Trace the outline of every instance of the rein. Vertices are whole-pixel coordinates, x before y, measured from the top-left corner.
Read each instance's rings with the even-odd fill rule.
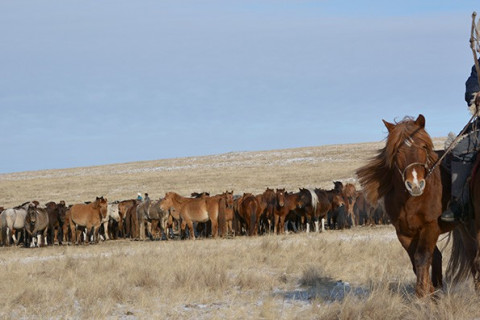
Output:
[[[427,172],[424,179],[426,180],[429,177],[442,161],[451,151],[456,145],[463,137],[463,135],[467,130],[469,126],[473,121],[476,117],[475,113],[469,120],[462,130],[441,156],[436,160],[430,168],[429,168],[428,164],[429,160],[427,154],[427,159],[426,163],[415,162],[408,165],[402,170],[396,165],[397,168],[402,178],[403,182],[405,182],[405,173],[410,167],[418,165],[424,167]]]

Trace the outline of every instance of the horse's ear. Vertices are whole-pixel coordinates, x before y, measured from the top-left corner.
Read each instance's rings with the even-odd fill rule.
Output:
[[[419,114],[419,115],[415,121],[415,124],[422,128],[426,127],[425,126],[425,117],[421,114]]]
[[[395,124],[388,122],[382,119],[383,122],[387,129],[389,133],[395,128]]]

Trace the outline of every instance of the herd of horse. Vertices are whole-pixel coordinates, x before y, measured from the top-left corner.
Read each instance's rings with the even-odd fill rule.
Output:
[[[174,192],[167,192],[163,198],[152,200],[148,197],[143,200],[132,199],[108,203],[106,198],[100,197],[89,203],[81,203],[68,206],[64,201],[47,203],[43,206],[37,201],[27,202],[13,208],[4,209],[0,207],[0,243],[7,246],[14,244],[28,247],[61,244],[98,242],[102,238],[106,240],[124,238],[143,240],[149,238],[153,240],[178,238],[215,237],[231,237],[237,235],[253,236],[268,233],[281,234],[291,229],[295,232],[302,231],[310,232],[311,227],[315,225],[315,231],[325,230],[325,219],[329,229],[342,229],[363,224],[388,223],[381,206],[372,207],[366,200],[364,193],[356,190],[354,184],[335,181],[333,190],[299,188],[299,192],[290,192],[282,188],[273,189],[268,188],[261,194],[244,193],[237,196],[231,191],[211,196],[208,192],[192,193],[190,197],[185,197]]]
[[[440,163],[445,151],[435,151],[430,137],[425,130],[425,119],[422,114],[415,119],[407,117],[398,123],[384,122],[388,132],[385,146],[364,166],[355,171],[362,189],[358,192],[352,183],[334,182],[334,188],[330,190],[300,188],[298,192],[291,192],[284,189],[267,189],[261,194],[244,193],[236,196],[230,191],[211,196],[207,193],[194,193],[188,198],[173,192],[167,192],[163,198],[153,202],[148,197],[142,201],[133,199],[109,203],[104,197],[98,197],[92,202],[67,206],[64,201],[47,203],[41,206],[37,201],[27,202],[13,208],[0,208],[1,244],[6,245],[42,246],[48,244],[58,244],[98,242],[99,238],[168,239],[177,237],[194,239],[199,236],[226,237],[245,235],[252,236],[268,233],[281,234],[286,232],[288,224],[295,231],[309,231],[314,224],[316,233],[325,228],[324,221],[329,229],[342,229],[361,224],[390,223],[395,227],[397,236],[408,255],[417,278],[416,293],[419,297],[429,296],[443,287],[442,254],[436,245],[440,234],[451,231],[452,247],[447,274],[452,281],[456,282],[472,276],[476,290],[480,292],[480,181],[480,156],[469,180],[470,194],[468,213],[461,222],[444,223],[439,216],[447,208],[450,197],[450,174],[448,166]]]

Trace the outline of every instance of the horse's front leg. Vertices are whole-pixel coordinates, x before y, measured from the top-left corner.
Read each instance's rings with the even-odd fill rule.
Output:
[[[429,274],[429,270],[432,265],[432,261],[439,234],[440,233],[437,225],[431,224],[424,228],[420,233],[417,247],[415,251],[414,258],[415,267],[417,272],[417,279],[416,290],[417,296],[422,297],[433,293],[434,289],[432,281]],[[437,273],[442,271],[438,269],[438,261],[436,261],[433,271],[436,273],[436,283],[441,277]],[[436,259],[438,259],[438,254],[436,254]]]
[[[212,238],[216,238],[218,234],[218,220],[214,218],[211,218],[210,220],[211,222],[211,226]],[[207,236],[208,238],[208,235]]]
[[[109,221],[107,220],[103,222],[105,237],[105,241],[110,240],[109,235],[109,229],[108,227]]]

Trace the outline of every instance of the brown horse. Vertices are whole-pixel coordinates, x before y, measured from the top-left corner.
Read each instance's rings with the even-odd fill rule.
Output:
[[[87,204],[77,204],[73,205],[70,209],[70,226],[72,234],[72,242],[78,243],[77,236],[77,232],[79,227],[85,227],[89,239],[92,234],[94,237],[94,241],[98,243],[98,231],[102,223],[106,220],[107,214],[107,207],[108,203],[106,198],[101,197],[97,197],[95,201],[91,203]]]
[[[127,213],[130,208],[135,205],[136,205],[136,200],[134,199],[127,199],[129,200],[124,200],[119,202],[118,205],[118,211],[122,222],[122,226],[120,228],[120,223],[119,226],[118,226],[124,238],[128,235],[130,236],[130,229],[131,221],[129,221],[128,226],[127,228]]]
[[[273,226],[274,218],[274,212],[276,205],[277,198],[276,193],[274,189],[267,188],[262,194],[258,194],[256,197],[261,207],[261,213],[259,219],[258,227],[261,232],[270,232]]]
[[[218,229],[218,199],[213,199],[214,197],[209,197],[204,195],[199,198],[189,198],[181,196],[174,192],[167,192],[160,206],[161,209],[170,213],[178,221],[178,217],[182,219],[181,228],[183,232],[188,225],[190,235],[190,239],[195,239],[193,224],[193,222],[206,222],[210,219],[212,226],[212,236],[216,237]]]
[[[239,226],[244,228],[249,236],[253,236],[258,234],[257,223],[258,219],[256,218],[259,217],[261,213],[261,207],[255,195],[248,193],[244,193],[242,197],[237,199],[234,204],[235,217],[237,218]]]
[[[327,219],[327,215],[330,210],[331,210],[332,204],[327,191],[320,189],[316,188],[314,190],[317,196],[318,202],[316,215],[318,220],[321,222],[321,232],[325,231],[325,220]]]
[[[126,214],[125,215],[125,230],[126,236],[131,238],[136,240],[139,236],[139,229],[136,211],[137,206],[142,202],[134,199],[131,205],[127,206]]]
[[[471,275],[473,276],[475,291],[480,294],[480,171],[480,156],[477,155],[476,161],[474,165],[473,173],[469,183],[470,191],[470,205],[468,214],[465,214],[464,220],[461,226],[456,228],[452,234],[452,248],[450,260],[448,263],[447,272],[448,278],[455,282],[465,280]]]
[[[52,201],[45,204],[46,209],[48,213],[49,221],[48,233],[47,234],[48,243],[59,244],[59,238],[58,234],[61,233],[63,226],[65,222],[65,214],[67,210],[66,206],[65,201],[61,200],[58,204]]]
[[[283,234],[285,230],[285,219],[288,214],[292,211],[303,208],[307,204],[303,198],[300,192],[296,193],[289,193],[284,190],[286,189],[276,189],[277,200],[277,204],[274,212],[275,218],[274,229],[274,233],[278,233]]]
[[[234,214],[233,206],[234,202],[233,197],[233,189],[231,192],[227,191],[221,195],[218,204],[219,234],[223,237],[234,236],[233,224]]]
[[[342,191],[344,199],[346,205],[347,223],[349,227],[358,224],[358,221],[355,221],[355,217],[354,208],[357,195],[355,186],[351,183],[347,183],[343,188],[343,191]]]
[[[417,277],[416,286],[416,295],[422,297],[433,293],[434,288],[442,288],[442,256],[436,245],[439,235],[452,229],[455,225],[442,223],[439,218],[449,196],[447,192],[443,192],[441,172],[438,167],[431,171],[430,169],[439,156],[433,149],[433,144],[431,138],[425,130],[425,119],[423,115],[419,115],[417,119],[406,118],[396,124],[383,121],[388,131],[386,144],[370,162],[356,171],[359,181],[366,193],[369,202],[375,205],[380,198],[384,199],[385,208],[396,230],[398,239],[409,255],[414,271]],[[432,266],[432,278],[428,273]]]

